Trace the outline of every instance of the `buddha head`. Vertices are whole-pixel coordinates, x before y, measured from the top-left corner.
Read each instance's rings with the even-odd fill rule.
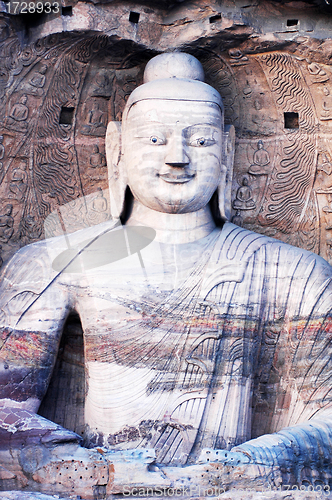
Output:
[[[124,109],[122,122],[110,122],[107,129],[106,140],[106,150],[112,206],[115,217],[119,217],[123,209],[125,191],[128,186],[136,200],[151,209],[161,212],[178,214],[197,211],[206,206],[213,197],[218,200],[219,217],[228,218],[230,213],[230,196],[234,143],[234,127],[224,130],[223,107],[221,96],[215,89],[204,83],[204,72],[201,64],[195,57],[184,53],[165,53],[157,56],[150,60],[145,69],[144,76],[144,83],[133,91],[128,100]]]

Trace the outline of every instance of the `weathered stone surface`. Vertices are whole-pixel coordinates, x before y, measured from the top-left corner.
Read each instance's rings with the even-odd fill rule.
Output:
[[[250,491],[250,487],[246,490],[242,491],[239,489],[218,495],[219,496],[212,494],[212,490],[203,495],[203,489],[200,496],[197,491],[193,491],[191,497],[194,497],[198,499],[204,498],[219,498],[223,500],[281,500],[285,499],[290,500],[317,500],[317,492],[296,492],[292,491],[278,492],[279,491],[262,493],[257,491]],[[60,497],[57,495],[49,495],[33,492],[27,493],[16,491],[0,493],[0,498],[7,500],[77,500],[77,496],[69,497]],[[162,500],[165,500],[174,497],[178,498],[180,500],[184,500],[189,497],[189,495],[183,496],[181,495],[181,491],[168,490],[161,490],[161,495],[157,496]],[[144,500],[152,497],[150,496],[144,496],[143,492],[138,489],[134,492],[134,496],[125,495],[128,498],[135,498],[138,496]],[[331,499],[330,495],[324,493],[323,498]],[[190,490],[187,492],[190,494]]]
[[[207,81],[219,90],[224,100],[227,123],[235,124],[237,137],[233,191],[233,214],[235,223],[314,251],[331,261],[329,196],[330,152],[330,65],[331,43],[325,27],[329,16],[315,6],[301,2],[287,4],[272,2],[223,2],[221,6],[212,2],[183,2],[172,8],[111,2],[102,4],[78,3],[73,6],[73,16],[45,14],[39,27],[30,26],[22,49],[23,31],[15,31],[17,16],[4,16],[2,20],[3,38],[1,49],[3,59],[0,156],[0,173],[1,185],[0,228],[1,260],[5,261],[22,245],[62,232],[64,227],[68,232],[100,222],[110,217],[112,209],[108,200],[104,142],[106,126],[109,120],[119,120],[127,96],[142,81],[142,70],[152,51],[184,47],[199,57],[204,67]],[[236,194],[244,182],[251,204],[237,203]],[[130,11],[140,14],[138,23],[129,22]],[[294,193],[288,202],[282,201],[285,191]],[[156,38],[159,29],[158,41],[145,38],[150,32]],[[84,9],[76,21],[76,9]],[[89,195],[88,202],[77,199]],[[70,202],[68,209],[57,210]]]
[[[13,491],[7,492],[0,492],[0,498],[7,500],[69,500],[70,497],[60,497],[57,495],[48,495],[36,492],[35,493],[31,492]]]
[[[85,498],[101,498],[123,492],[124,485],[148,487],[179,487],[192,484],[205,486],[275,488],[282,484],[322,486],[331,482],[331,426],[329,388],[330,372],[330,267],[312,255],[266,237],[273,236],[304,249],[315,251],[332,263],[330,236],[332,154],[330,141],[332,114],[329,24],[318,7],[302,2],[283,3],[269,2],[187,2],[171,5],[77,2],[71,16],[48,15],[47,22],[29,27],[22,16],[3,16],[1,50],[3,58],[0,113],[0,265],[22,247],[3,275],[2,313],[4,410],[3,421],[1,489],[16,488],[63,494],[73,491]],[[235,162],[231,199],[232,133],[229,128],[223,157],[218,98],[205,96],[197,103],[188,88],[186,103],[179,87],[171,102],[142,102],[142,93],[129,116],[126,107],[122,139],[119,123],[130,92],[142,82],[144,64],[154,52],[183,47],[197,56],[205,68],[206,80],[223,96],[226,123],[236,127]],[[48,386],[67,314],[78,311],[83,325],[85,353],[77,324],[63,340],[51,386],[40,410],[45,417],[83,435],[89,450],[80,446],[79,436],[33,415]],[[243,229],[227,223],[218,237],[211,217],[207,217],[206,204],[218,187],[220,212]],[[116,227],[128,184],[136,200],[127,228]],[[159,197],[158,186],[142,167],[154,161],[158,166],[158,179],[168,185]],[[191,202],[177,196],[178,184],[192,186],[194,177],[199,181]],[[140,131],[157,119],[172,132],[148,135]],[[173,142],[167,157],[147,147],[150,139],[159,147]],[[85,365],[87,379],[85,429],[82,411],[85,392],[82,374]],[[159,100],[169,87],[165,84],[149,98]],[[212,134],[198,129],[207,115]],[[71,380],[71,387],[60,387],[57,374]],[[213,156],[225,165],[220,179]],[[137,233],[136,224],[148,225],[147,232]],[[206,139],[210,154],[199,156]],[[108,154],[110,193],[105,171]],[[144,206],[159,212],[153,218]],[[242,498],[239,491],[224,496]],[[58,240],[37,241],[59,235]],[[105,148],[104,138],[110,120]]]

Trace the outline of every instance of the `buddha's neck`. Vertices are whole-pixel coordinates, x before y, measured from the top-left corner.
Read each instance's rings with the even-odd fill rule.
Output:
[[[156,230],[156,241],[172,244],[183,244],[192,242],[208,236],[214,230],[216,226],[211,213],[209,205],[195,212],[180,214],[170,214],[153,210],[143,205],[135,199],[132,212],[127,222],[127,225],[141,225],[148,226]]]

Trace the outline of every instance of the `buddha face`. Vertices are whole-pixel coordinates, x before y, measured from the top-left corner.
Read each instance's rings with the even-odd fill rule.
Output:
[[[196,211],[206,206],[219,184],[221,176],[222,134],[222,118],[220,109],[216,104],[198,101],[168,100],[151,99],[137,102],[130,110],[124,128],[123,155],[127,176],[127,182],[135,198],[144,205],[153,210],[169,213],[183,213]]]

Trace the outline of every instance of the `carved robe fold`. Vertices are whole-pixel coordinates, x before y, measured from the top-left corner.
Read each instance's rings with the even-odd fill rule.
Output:
[[[163,276],[170,271],[164,268],[162,257],[154,260],[152,248],[158,248],[155,242],[115,263],[107,263],[75,269],[64,268],[63,272],[51,270],[57,254],[52,240],[33,245],[36,258],[43,270],[43,287],[18,285],[12,266],[3,275],[3,286],[7,287],[1,303],[4,344],[0,353],[5,363],[23,370],[26,382],[22,382],[24,397],[14,382],[11,389],[2,388],[3,397],[22,401],[30,397],[41,398],[52,367],[65,317],[61,312],[75,309],[80,315],[84,332],[87,391],[85,411],[87,428],[85,442],[88,447],[103,445],[112,449],[155,448],[159,464],[183,464],[195,461],[201,450],[206,447],[227,449],[260,435],[277,431],[314,417],[327,415],[330,407],[331,347],[331,268],[321,257],[227,223],[221,231],[216,229],[206,240],[203,257],[187,266],[176,287],[163,286]],[[12,320],[14,303],[23,305],[34,332],[28,334],[21,314],[18,328]],[[99,253],[109,248],[112,231],[123,230],[118,228],[92,236]],[[93,245],[80,242],[71,257],[85,263],[85,252],[93,260]],[[38,358],[27,360],[34,345],[38,346]],[[9,281],[16,294],[8,296]],[[159,248],[161,256],[168,250],[165,245]],[[41,308],[47,312],[48,318],[40,317]],[[33,380],[39,381],[38,392],[33,387]],[[42,335],[47,340],[39,345]],[[21,352],[14,354],[18,344]]]

